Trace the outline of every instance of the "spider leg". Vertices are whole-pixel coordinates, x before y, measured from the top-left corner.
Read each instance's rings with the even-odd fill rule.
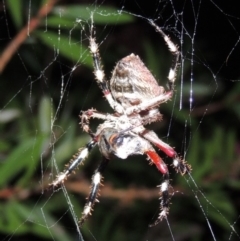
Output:
[[[157,187],[160,187],[160,197],[161,195],[160,210],[161,210],[159,214],[158,218],[152,226],[156,225],[156,224],[164,218],[166,218],[167,215],[169,211],[169,206],[171,197],[170,196],[170,189],[171,187],[169,183],[169,173],[168,169],[166,165],[162,159],[155,151],[151,150],[147,151],[145,153],[156,166],[158,169],[163,175],[163,182]]]
[[[156,153],[154,149],[153,148],[150,150],[145,151],[145,153],[156,166],[159,171],[163,174],[166,175],[164,174],[168,173],[168,169],[166,165],[160,156]]]
[[[137,105],[136,105],[126,108],[125,112],[127,115],[131,115],[133,113],[138,113],[142,111],[149,110],[160,105],[162,103],[166,102],[171,99],[172,95],[173,95],[173,91],[171,90],[158,96],[143,102]]]
[[[82,214],[82,216],[79,221],[80,226],[81,226],[91,213],[92,210],[95,203],[96,202],[98,202],[97,198],[99,194],[99,186],[101,185],[101,181],[103,178],[102,174],[107,165],[109,161],[109,160],[104,157],[103,158],[103,159],[98,167],[95,172],[92,178],[92,182],[91,191],[88,197],[87,203],[85,205]]]
[[[145,129],[144,132],[140,133],[141,135],[142,136],[152,143],[165,153],[165,154],[173,159],[173,164],[172,164],[176,171],[177,172],[181,173],[181,175],[183,175],[191,171],[191,166],[188,164],[187,164],[185,160],[183,160],[180,158],[179,157],[175,151],[171,146],[164,142],[152,131]]]
[[[90,43],[89,48],[92,55],[94,68],[94,74],[97,82],[103,93],[110,105],[115,111],[119,113],[124,113],[123,108],[119,103],[114,100],[108,85],[107,81],[106,81],[104,72],[102,67],[101,60],[98,48],[98,44],[96,43],[95,38],[91,36],[89,41]],[[93,25],[91,28],[91,32],[93,32]]]
[[[73,158],[70,163],[70,164],[64,171],[59,174],[56,178],[50,185],[54,187],[54,186],[58,186],[59,184],[63,183],[66,178],[84,161],[88,156],[89,153],[96,144],[97,143],[93,140],[87,144],[85,148],[81,148],[77,154],[73,156]]]
[[[166,218],[169,212],[169,207],[172,194],[170,194],[170,191],[169,191],[171,187],[169,183],[169,173],[165,173],[167,174],[163,175],[163,182],[157,187],[160,187],[160,191],[159,193],[161,197],[160,200],[161,200],[160,205],[160,212],[158,216],[158,217],[154,223],[149,225],[151,227],[155,226],[156,225],[165,218]]]
[[[156,146],[161,150],[168,156],[172,158],[173,158],[177,155],[174,149],[169,145],[161,140],[153,131],[145,129],[141,134],[144,138],[148,140]]]
[[[170,90],[173,91],[174,89],[174,83],[176,78],[178,66],[179,66],[179,59],[180,53],[178,49],[178,46],[174,44],[170,38],[155,24],[153,20],[149,20],[149,22],[155,29],[158,33],[160,33],[166,43],[168,47],[170,52],[171,52],[174,57],[174,59],[172,63],[172,67],[171,67],[168,75],[169,85]]]
[[[117,121],[119,117],[111,115],[112,114],[105,114],[101,113],[96,110],[92,109],[90,109],[86,111],[83,111],[81,117],[80,115],[82,129],[86,132],[93,138],[95,137],[95,136],[91,130],[89,126],[90,119],[93,118],[101,119],[106,121],[106,120],[110,121],[115,122]]]
[[[169,183],[169,172],[167,167],[163,160],[161,158],[155,151],[150,150],[145,152],[147,155],[156,166],[161,173],[162,171],[163,177],[163,182],[157,187],[160,187],[160,193],[161,197],[160,210],[161,210],[157,219],[151,226],[155,226],[156,225],[164,218],[168,215],[171,196],[170,189],[171,187]],[[190,172],[191,171],[191,167],[185,161],[180,159],[177,155],[173,148],[159,139],[156,134],[152,131],[145,130],[145,132],[141,135],[149,141],[156,145],[157,147],[163,151],[169,156],[173,158],[173,164],[172,164],[176,171],[176,172],[180,172],[183,175]]]

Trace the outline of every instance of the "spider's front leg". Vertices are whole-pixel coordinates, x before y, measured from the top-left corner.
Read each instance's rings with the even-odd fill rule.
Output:
[[[111,115],[112,114],[105,114],[101,113],[94,109],[90,109],[86,111],[83,111],[81,115],[79,116],[81,120],[80,124],[81,124],[83,130],[86,132],[93,138],[95,137],[95,135],[91,130],[89,125],[90,123],[90,119],[93,118],[102,119],[100,120],[116,122],[117,121],[119,117]]]
[[[129,107],[125,110],[125,112],[127,115],[131,115],[133,113],[140,113],[140,112],[152,109],[158,106],[163,103],[164,103],[171,99],[173,92],[172,91],[168,91],[156,97],[150,99],[143,102],[138,105],[136,105]],[[152,122],[150,119],[148,122]],[[154,120],[156,119],[154,118],[153,118]]]
[[[144,153],[149,157],[149,158],[151,161],[151,163],[154,163],[158,169],[163,175],[163,180],[161,184],[157,187],[160,187],[160,195],[161,199],[160,206],[160,212],[158,218],[154,223],[155,224],[151,225],[149,226],[154,226],[155,225],[164,218],[166,218],[169,212],[169,207],[171,198],[170,191],[171,187],[169,181],[169,173],[168,169],[166,165],[162,159],[155,151],[149,150]]]
[[[169,50],[174,57],[173,61],[172,62],[172,66],[170,69],[168,76],[169,86],[169,88],[172,92],[174,89],[174,84],[177,74],[177,72],[179,64],[179,59],[180,53],[178,49],[178,46],[172,42],[172,40],[155,24],[153,20],[149,20],[149,22],[155,29],[158,33],[160,33],[168,47]]]
[[[89,48],[92,55],[94,67],[94,73],[96,80],[104,95],[107,100],[112,108],[118,113],[123,113],[124,111],[123,107],[117,102],[114,99],[108,86],[108,82],[106,81],[104,72],[102,67],[101,60],[99,53],[98,45],[93,37],[90,37],[90,43]]]

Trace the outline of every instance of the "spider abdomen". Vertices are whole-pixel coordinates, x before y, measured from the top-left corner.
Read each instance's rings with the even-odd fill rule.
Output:
[[[118,101],[126,108],[133,105],[137,105],[150,98],[153,98],[160,95],[164,93],[164,88],[161,86],[159,86],[156,80],[148,69],[139,57],[138,55],[130,54],[124,58],[119,61],[114,69],[112,77],[110,81],[110,86],[113,97]]]

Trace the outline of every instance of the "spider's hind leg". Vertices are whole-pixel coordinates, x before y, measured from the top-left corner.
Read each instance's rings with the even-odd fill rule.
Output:
[[[81,226],[91,213],[92,210],[95,203],[96,202],[98,202],[97,198],[99,194],[99,188],[101,184],[101,182],[103,178],[102,174],[106,167],[109,161],[109,160],[104,157],[103,158],[103,159],[92,177],[92,180],[91,191],[88,197],[82,213],[82,216],[79,221],[80,226]]]
[[[168,169],[166,165],[161,158],[161,157],[158,156],[156,152],[148,151],[146,153],[151,160],[156,166],[163,175],[163,181],[160,186],[159,184],[161,197],[160,210],[161,210],[157,220],[156,220],[154,224],[153,224],[149,226],[153,226],[157,224],[164,218],[166,218],[169,211],[169,207],[172,194],[171,193],[171,187],[169,183],[169,174]],[[178,172],[182,175],[187,174],[191,172],[191,167],[186,161],[181,159],[177,154],[173,148],[166,143],[159,139],[157,135],[152,131],[145,129],[141,134],[140,132],[141,136],[142,136],[152,143],[169,156],[173,161],[172,165],[176,171],[177,172]]]
[[[89,47],[92,57],[93,61],[94,73],[96,81],[97,82],[105,97],[109,103],[112,108],[113,109],[117,112],[119,113],[123,113],[123,107],[116,101],[114,99],[108,85],[108,81],[106,80],[104,71],[102,66],[101,59],[99,52],[99,48],[97,43],[94,37],[92,36],[91,36],[89,40]],[[92,34],[93,34],[93,30],[92,31],[91,29]],[[92,30],[93,28],[93,26],[92,25]]]
[[[161,184],[157,187],[160,187],[160,201],[161,199],[160,206],[160,212],[157,220],[151,225],[149,226],[154,226],[159,223],[162,219],[167,217],[169,211],[169,207],[171,198],[171,192],[170,194],[171,186],[169,182],[169,173],[168,169],[166,165],[162,159],[155,151],[151,150],[148,151],[146,151],[146,155],[150,158],[151,162],[155,164],[158,169],[163,175],[163,180]]]
[[[182,159],[177,156],[173,159],[173,161],[172,165],[177,173],[179,172],[181,175],[185,175],[187,173],[188,175],[191,171],[192,170],[190,165],[183,159]]]
[[[149,225],[149,227],[152,227],[156,225],[165,218],[167,218],[167,216],[169,212],[170,201],[173,194],[172,195],[172,191],[170,194],[170,190],[172,190],[172,188],[170,184],[169,183],[169,173],[167,173],[163,175],[163,182],[157,187],[160,187],[160,192],[159,192],[161,197],[160,198],[161,202],[160,203],[160,211],[159,215],[157,219],[154,223]]]

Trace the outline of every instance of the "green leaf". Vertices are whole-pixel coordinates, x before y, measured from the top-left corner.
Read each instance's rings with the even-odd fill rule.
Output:
[[[17,176],[20,172],[24,172],[18,182],[20,184],[18,185],[23,185],[27,183],[35,170],[35,169],[38,164],[39,159],[40,161],[40,156],[42,152],[42,148],[43,144],[47,137],[43,135],[39,135],[34,138],[25,139],[25,141],[20,143],[20,145],[13,150],[11,154],[6,158],[1,166],[0,171],[0,187],[7,184],[10,181]]]
[[[59,226],[57,220],[52,216],[47,208],[44,209],[44,215],[39,207],[47,206],[44,204],[40,204],[37,206],[33,204],[24,202],[26,203],[23,204],[14,200],[12,200],[0,206],[0,211],[4,218],[0,219],[0,231],[4,233],[8,233],[12,234],[13,233],[16,235],[29,234],[31,233],[43,238],[47,238],[51,239],[53,235],[57,240],[62,241],[67,240],[71,240],[70,236],[68,236],[66,232]],[[50,228],[51,232],[48,232]]]
[[[159,70],[162,63],[158,60],[159,55],[155,49],[152,46],[150,42],[151,41],[145,41],[144,44],[146,60],[147,65],[150,67],[152,73],[159,74]],[[167,79],[166,79],[164,83],[158,83],[165,86]]]
[[[89,21],[91,17],[91,16],[93,12],[93,16],[94,24],[124,24],[128,23],[133,22],[134,18],[132,15],[124,13],[120,11],[116,8],[108,6],[92,7],[88,5],[71,5],[67,6],[58,6],[53,9],[53,14],[57,15],[57,16],[61,15],[63,17],[69,18],[74,20],[78,20]]]
[[[12,18],[15,25],[18,29],[23,25],[23,20],[22,15],[23,17],[22,8],[22,0],[7,0],[6,2],[8,6],[8,9],[10,13]]]
[[[47,4],[48,0],[42,0],[41,5],[42,7],[43,4]]]
[[[233,160],[234,160],[235,152],[235,143],[237,143],[236,132],[233,130],[229,130],[227,133],[227,137],[223,139],[225,139],[224,146],[225,144],[225,151],[223,151],[225,155],[225,159],[230,161],[228,163]]]
[[[50,27],[55,28],[66,29],[70,30],[76,25],[81,26],[77,24],[75,20],[67,18],[68,17],[61,17],[57,15],[54,15],[49,17],[48,16],[47,23],[45,19],[41,21],[41,26],[43,26],[47,25],[48,29]]]
[[[17,118],[21,115],[21,111],[19,109],[15,108],[8,108],[10,109],[2,110],[1,109],[0,122],[1,123],[6,123],[12,121]]]
[[[39,116],[39,124],[41,132],[48,134],[50,134],[51,130],[51,102],[49,98],[45,97],[44,97],[42,98],[41,99],[40,104],[38,118]]]
[[[41,39],[41,41],[51,48],[51,49],[55,49],[56,53],[56,55],[60,54],[74,62],[80,62],[87,66],[92,67],[92,60],[90,55],[88,55],[88,48],[87,48],[81,44],[80,43],[79,41],[72,39],[68,36],[62,35],[60,35],[52,31],[43,32],[37,31],[33,32],[37,37]]]
[[[213,206],[212,206],[208,204],[207,205],[208,214],[210,218],[223,227],[227,229],[229,228],[229,225],[228,220],[229,220],[233,219],[236,212],[228,196],[222,191],[218,189],[215,189],[214,194],[213,192],[209,192],[207,196],[208,200]]]

